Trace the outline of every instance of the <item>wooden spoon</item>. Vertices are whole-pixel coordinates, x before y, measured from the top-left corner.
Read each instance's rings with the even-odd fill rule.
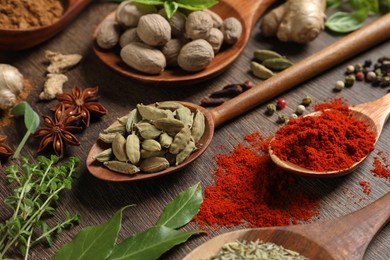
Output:
[[[37,45],[47,40],[52,37],[57,33],[64,29],[92,0],[63,0],[64,12],[60,19],[51,25],[31,28],[27,29],[0,29],[0,51],[14,51],[26,49]]]
[[[260,16],[275,0],[247,0],[243,1],[231,0],[223,0],[210,9],[219,14],[222,18],[235,17],[242,23],[243,29],[242,35],[237,43],[232,46],[227,47],[222,50],[216,55],[211,64],[204,70],[194,73],[186,72],[179,68],[166,69],[159,75],[148,75],[133,69],[124,63],[119,56],[119,48],[112,50],[102,50],[97,44],[95,39],[97,32],[104,21],[115,19],[115,11],[108,15],[96,29],[93,36],[94,40],[93,49],[99,59],[109,67],[114,70],[139,82],[144,84],[158,86],[177,86],[193,84],[212,78],[225,70],[232,64],[244,49],[249,39],[253,27]]]
[[[182,103],[194,110],[199,109],[205,114],[206,120],[206,130],[198,145],[199,149],[195,152],[183,163],[177,167],[170,167],[163,171],[151,174],[139,174],[132,176],[118,174],[109,170],[97,163],[93,161],[93,156],[101,151],[105,148],[98,142],[92,147],[87,158],[87,166],[91,174],[101,179],[109,181],[130,181],[141,180],[165,175],[182,169],[202,154],[210,143],[214,132],[214,128],[229,120],[241,115],[262,103],[301,83],[343,61],[384,40],[390,37],[390,34],[384,33],[390,31],[390,12],[374,22],[334,43],[283,71],[236,97],[211,110],[207,110],[200,106],[190,103]]]
[[[331,219],[321,223],[292,226],[249,229],[235,231],[223,234],[211,239],[194,250],[182,260],[189,260],[208,259],[217,253],[224,244],[238,240],[255,241],[258,239],[267,242],[272,242],[299,253],[304,256],[310,259],[323,260],[346,260],[344,259],[356,260],[363,259],[364,254],[370,242],[377,232],[389,222],[390,218],[390,193],[384,196],[370,205],[360,210],[345,216],[341,218]]]
[[[383,127],[390,115],[390,94],[386,95],[373,101],[349,107],[351,111],[354,118],[361,120],[366,123],[369,131],[372,131],[375,136],[377,141],[381,133]],[[278,156],[273,153],[272,147],[270,144],[269,152],[272,160],[280,167],[288,171],[296,174],[308,176],[323,177],[335,177],[339,176],[344,175],[351,172],[355,169],[367,158],[368,154],[363,158],[348,168],[341,170],[324,172],[320,172],[306,169],[290,162],[281,160]],[[321,112],[315,112],[305,116],[316,116]]]

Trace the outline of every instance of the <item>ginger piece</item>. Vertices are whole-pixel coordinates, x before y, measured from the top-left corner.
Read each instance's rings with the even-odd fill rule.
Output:
[[[68,81],[68,77],[62,74],[47,74],[47,79],[44,85],[44,90],[40,93],[39,98],[42,100],[51,100],[55,98],[57,94],[62,94],[63,92],[63,87],[64,83]]]
[[[326,8],[326,0],[289,0],[284,3],[267,14],[263,19],[260,26],[260,30],[263,36],[269,37],[276,35],[279,40],[286,42],[306,43],[315,39],[324,28],[324,24],[326,19],[326,16],[324,12]]]
[[[82,57],[81,55],[77,54],[70,54],[66,55],[56,52],[54,52],[47,50],[45,52],[45,58],[49,60],[50,64],[47,68],[47,72],[53,74],[59,74],[67,72],[70,69],[79,63]]]

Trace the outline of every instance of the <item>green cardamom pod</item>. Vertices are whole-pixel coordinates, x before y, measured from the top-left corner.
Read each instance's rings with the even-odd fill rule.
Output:
[[[103,165],[107,167],[109,169],[116,172],[124,174],[130,174],[128,175],[134,174],[140,172],[140,169],[136,166],[125,162],[117,161],[105,161],[107,162],[103,162]]]
[[[189,108],[185,107],[175,110],[174,114],[176,118],[183,122],[186,127],[191,128],[193,123],[193,114]]]
[[[151,173],[160,171],[164,170],[169,167],[169,163],[167,159],[163,157],[153,157],[151,158],[146,159],[141,163],[140,168],[140,170],[146,173]]]
[[[167,112],[168,110],[161,109],[154,106],[145,105],[141,104],[137,104],[137,108],[139,113],[142,117],[143,119],[151,121],[152,120],[156,120],[160,118],[168,118],[169,116],[169,112]]]
[[[172,112],[176,110],[177,109],[184,107],[183,105],[177,102],[171,101],[164,101],[162,102],[158,102],[157,104],[157,108],[163,109],[167,110],[166,109],[173,111]]]
[[[272,71],[263,65],[252,61],[251,64],[251,70],[254,76],[255,76],[259,78],[264,80],[269,78],[273,76],[274,74]]]
[[[283,70],[293,65],[293,63],[287,59],[283,58],[271,58],[273,59],[268,59],[263,61],[262,64],[263,65],[268,68],[272,70]]]
[[[161,144],[157,141],[153,139],[145,139],[142,143],[141,145],[144,150],[151,151],[160,151],[161,149]]]
[[[116,135],[116,133],[99,133],[99,137],[98,138],[105,143],[107,143],[111,144]]]
[[[149,123],[145,122],[139,122],[141,123],[137,123],[135,126],[138,130],[139,134],[145,139],[154,139],[158,137],[162,132],[162,131],[158,129],[153,125]]]
[[[104,150],[101,152],[93,156],[93,160],[98,160],[96,161],[102,162],[109,161],[111,159],[113,152],[112,153],[112,148],[107,148],[109,149]]]
[[[190,141],[191,137],[191,131],[189,128],[185,127],[176,134],[171,145],[169,149],[169,152],[173,154],[177,154],[184,149],[188,142]]]
[[[190,140],[189,142],[181,152],[177,154],[176,158],[176,162],[175,165],[177,165],[181,164],[184,160],[188,158],[192,152],[196,150],[196,148],[195,144],[193,140]]]
[[[159,140],[161,147],[165,148],[169,148],[172,143],[173,139],[173,137],[169,135],[165,132],[164,132],[159,136]]]
[[[167,150],[153,151],[149,151],[142,149],[141,149],[140,153],[141,159],[145,159],[153,157],[160,157],[164,156],[165,153],[167,153]]]
[[[159,129],[163,131],[171,133],[172,132],[176,133],[180,131],[183,127],[184,129],[184,123],[181,121],[177,119],[171,118],[160,118],[153,121],[151,123]]]
[[[112,150],[114,155],[118,161],[127,161],[126,148],[126,141],[125,137],[121,134],[117,133],[114,138],[112,144]]]
[[[114,125],[116,126],[111,126],[103,130],[103,133],[118,133],[125,134],[126,132],[126,127],[123,125]]]
[[[254,51],[254,55],[255,59],[261,62],[262,62],[267,59],[277,58],[281,58],[283,56],[278,53],[274,51],[270,50],[260,49]]]
[[[205,119],[204,115],[201,111],[197,110],[195,114],[193,124],[191,130],[191,134],[193,138],[195,143],[197,143],[203,135],[205,130]]]
[[[136,164],[139,162],[140,158],[140,141],[138,136],[136,135],[134,131],[129,135],[127,136],[126,141],[126,153],[127,157],[132,164]]]
[[[134,125],[140,121],[141,121],[141,117],[137,109],[134,109],[130,111],[127,117],[126,125],[126,129],[127,133],[128,133],[132,132],[133,128]]]

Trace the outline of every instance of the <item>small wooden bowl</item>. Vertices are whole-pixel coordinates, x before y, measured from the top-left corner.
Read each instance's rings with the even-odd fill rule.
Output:
[[[31,28],[27,29],[0,29],[0,51],[15,51],[27,49],[37,45],[49,39],[62,30],[93,0],[63,0],[64,12],[60,19],[51,25]]]

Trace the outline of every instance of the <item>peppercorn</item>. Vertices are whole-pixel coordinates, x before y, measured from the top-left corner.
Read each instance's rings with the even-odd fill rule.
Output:
[[[381,69],[379,68],[375,69],[374,73],[375,72],[377,76],[382,76],[383,74]]]
[[[345,85],[346,84],[342,81],[340,80],[336,82],[335,86],[335,90],[340,91],[343,89],[344,89]]]
[[[296,114],[300,115],[300,114],[304,113],[305,109],[306,110],[305,106],[301,105],[298,105],[296,109]]]
[[[273,104],[268,104],[266,108],[266,113],[269,115],[275,114],[274,113],[276,110],[276,106]]]
[[[356,80],[361,81],[364,79],[364,75],[363,71],[359,71],[355,74]]]
[[[345,78],[345,86],[349,86],[347,87],[353,86],[353,85],[355,82],[355,76],[353,75],[347,75]]]
[[[380,75],[377,75],[375,79],[373,80],[372,85],[375,86],[379,86],[381,83],[383,79],[384,78]]]
[[[278,116],[278,120],[277,122],[281,124],[286,123],[288,120],[288,116],[284,114],[279,114]]]
[[[302,100],[301,104],[305,106],[309,106],[310,105],[312,101],[310,96],[305,96]]]
[[[376,77],[377,76],[375,72],[371,71],[369,71],[366,76],[366,80],[370,82],[372,82]]]
[[[346,73],[349,74],[353,73],[355,71],[355,67],[352,65],[348,65],[346,68]]]
[[[280,99],[277,101],[277,105],[276,106],[278,110],[281,110],[286,107],[287,103],[285,99]]]
[[[298,115],[294,113],[290,115],[290,118],[295,119],[299,118],[298,117]]]
[[[369,60],[365,60],[363,66],[364,67],[370,67],[372,65],[372,61],[368,59]]]
[[[386,76],[385,78],[384,76],[380,84],[381,87],[386,87],[390,86],[390,77]]]
[[[355,70],[356,72],[361,71],[363,70],[363,66],[360,64],[355,64]]]

